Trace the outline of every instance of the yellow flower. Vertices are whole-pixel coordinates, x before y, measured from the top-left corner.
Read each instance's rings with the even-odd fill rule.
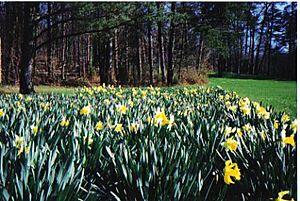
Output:
[[[20,137],[17,135],[16,134],[15,145],[18,150],[18,155],[20,155],[24,150],[24,137]]]
[[[236,151],[238,144],[238,142],[232,138],[230,138],[224,143],[224,147],[227,149],[228,149],[233,152]]]
[[[290,135],[292,136],[287,137],[283,137],[282,140],[283,144],[285,145],[289,144],[293,146],[295,146],[294,134]]]
[[[262,117],[266,119],[269,119],[270,117],[270,113],[266,111],[267,110],[263,107],[259,106],[256,107],[256,112],[259,118],[263,118]]]
[[[297,131],[297,120],[296,119],[292,122],[291,127],[293,129],[293,133],[296,133]]]
[[[32,125],[31,128],[32,133],[35,135],[37,134],[38,130],[38,126]]]
[[[230,95],[228,94],[225,95],[225,100],[229,100],[230,99]]]
[[[225,105],[228,109],[231,105],[232,104],[228,101],[227,102],[226,100]]]
[[[123,125],[121,124],[116,124],[115,128],[115,132],[120,133],[124,132],[123,131]]]
[[[27,96],[25,100],[27,102],[29,102],[33,99],[29,96]]]
[[[247,106],[242,106],[244,107],[240,107],[240,109],[244,116],[249,115],[251,111],[251,109]]]
[[[242,129],[246,132],[250,132],[252,128],[251,129],[251,125],[252,124],[249,123],[245,124],[243,127],[242,125]]]
[[[92,136],[89,136],[87,140],[87,136],[84,136],[84,142],[89,144],[87,145],[90,146],[93,142]],[[89,146],[89,148],[90,148],[90,147]]]
[[[136,133],[137,133],[137,132],[139,128],[139,124],[135,123],[131,123],[130,126],[130,131]]]
[[[285,113],[284,113],[281,119],[281,121],[285,123],[286,122],[290,120],[290,117]]]
[[[133,101],[131,100],[129,100],[128,103],[131,108],[133,108]]]
[[[294,201],[294,199],[293,198],[289,200],[285,199],[283,199],[284,196],[289,194],[289,191],[282,191],[278,193],[278,198],[274,200],[277,201]]]
[[[232,161],[231,160],[227,160],[225,163],[224,174],[224,182],[229,185],[232,184],[234,184],[234,182],[231,177],[236,178],[234,179],[239,180],[241,179],[241,175],[240,170],[238,167],[237,163],[232,163]]]
[[[266,134],[264,130],[261,131],[261,136],[264,141],[266,137]]]
[[[0,109],[0,117],[6,116],[5,115],[5,113],[3,109]]]
[[[241,129],[239,128],[237,128],[237,133],[240,138],[242,138],[243,133]]]
[[[278,129],[279,125],[279,121],[278,120],[274,120],[274,124],[273,124],[275,129]]]
[[[89,105],[84,107],[80,110],[80,114],[82,115],[86,115],[90,114],[91,110],[91,109]]]
[[[237,106],[230,106],[229,109],[234,112],[238,111],[237,110]]]
[[[98,121],[95,127],[97,131],[99,131],[103,129],[103,124],[100,120],[99,123]]]
[[[68,127],[69,124],[69,120],[65,119],[63,119],[60,124],[62,127]]]
[[[221,101],[225,98],[224,97],[223,95],[219,95],[218,99]]]
[[[169,124],[169,120],[165,114],[164,111],[162,111],[158,110],[156,113],[156,114],[154,118],[155,125],[158,126],[158,125],[163,126]]]
[[[224,135],[226,136],[230,134],[235,132],[236,130],[236,128],[231,128],[233,127],[226,126],[225,129]]]
[[[117,107],[117,111],[121,113],[121,114],[125,114],[127,110],[127,107],[123,105],[120,105]]]

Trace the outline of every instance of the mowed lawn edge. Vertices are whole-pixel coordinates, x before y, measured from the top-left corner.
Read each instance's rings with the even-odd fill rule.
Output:
[[[237,92],[241,97],[247,97],[253,101],[261,102],[265,105],[272,105],[275,112],[285,112],[295,118],[297,117],[297,81],[288,81],[266,80],[243,79],[221,78],[209,78],[208,86],[220,86],[224,89]]]

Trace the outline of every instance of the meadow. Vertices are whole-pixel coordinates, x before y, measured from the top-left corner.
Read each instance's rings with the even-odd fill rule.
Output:
[[[197,86],[187,87],[159,88],[148,87],[144,88],[125,88],[109,86],[98,86],[100,87],[76,89],[72,95],[54,94],[40,94],[29,96],[14,94],[0,94],[0,192],[1,200],[246,200],[291,199],[296,197],[296,144],[297,124],[293,117],[284,112],[279,112],[267,104],[254,101],[237,93],[218,87]]]

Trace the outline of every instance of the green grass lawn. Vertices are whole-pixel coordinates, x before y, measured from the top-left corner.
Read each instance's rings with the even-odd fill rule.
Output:
[[[57,94],[61,94],[70,95],[74,94],[75,90],[75,88],[74,87],[70,87],[54,86],[49,86],[42,85],[38,86],[35,86],[34,88],[37,93],[46,94],[52,93]],[[17,86],[0,86],[0,93],[18,93],[19,91],[19,87]]]
[[[287,113],[296,118],[297,114],[297,81],[286,81],[264,80],[242,79],[220,78],[209,78],[209,86],[214,86],[218,85],[225,89],[230,90],[237,92],[240,96],[245,97],[249,97],[251,100],[260,102],[260,100],[264,104],[272,105],[276,111],[283,111]]]

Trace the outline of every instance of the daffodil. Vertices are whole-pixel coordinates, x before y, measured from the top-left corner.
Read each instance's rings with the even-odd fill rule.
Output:
[[[290,120],[290,117],[285,113],[284,113],[281,119],[281,121],[285,123],[286,122]]]
[[[277,201],[294,201],[294,199],[293,198],[289,200],[283,198],[284,196],[289,194],[289,191],[282,191],[278,193],[278,195],[277,199],[274,200]]]
[[[225,126],[224,135],[226,136],[230,134],[235,132],[236,130],[236,128],[228,127],[230,126]]]
[[[161,125],[159,126],[163,126],[169,124],[169,120],[165,114],[164,111],[162,111],[158,110],[155,115],[154,120],[156,126]]]
[[[297,131],[297,120],[296,119],[291,123],[291,127],[293,131],[293,133],[296,133]]]
[[[231,105],[232,104],[228,101],[227,102],[226,100],[225,105],[228,109]]]
[[[115,132],[120,133],[124,132],[123,131],[123,125],[121,124],[116,124],[115,127]]]
[[[123,105],[119,105],[117,108],[117,111],[122,114],[125,114],[127,110],[127,107]]]
[[[268,119],[270,118],[270,113],[266,111],[266,109],[265,108],[261,106],[257,106],[256,108],[256,112],[259,118],[263,118]]]
[[[237,133],[240,138],[242,138],[243,133],[241,129],[242,128],[237,128]]]
[[[90,114],[91,110],[91,109],[89,105],[84,107],[80,110],[80,114],[82,115],[86,115]]]
[[[38,130],[38,126],[32,125],[31,128],[32,133],[35,135],[37,134]]]
[[[5,115],[5,113],[3,109],[0,109],[0,117],[4,117]]]
[[[29,96],[27,96],[25,100],[27,102],[29,102],[33,99]]]
[[[275,129],[278,129],[279,125],[279,121],[278,120],[274,120],[274,121],[273,125]]]
[[[100,121],[98,121],[95,127],[96,130],[99,131],[103,129],[103,123]]]
[[[223,145],[225,148],[233,152],[236,151],[236,150],[238,146],[238,142],[232,138],[229,138]]]
[[[249,132],[252,130],[252,127],[250,123],[248,123],[243,126],[242,127],[243,130],[248,133]]]
[[[237,163],[232,163],[232,161],[231,160],[227,160],[225,163],[224,174],[224,182],[229,185],[232,184],[234,184],[234,180],[233,182],[232,177],[236,179],[236,180],[240,180],[241,179],[241,175],[240,170],[238,167]]]
[[[233,111],[235,113],[237,110],[237,106],[231,105],[233,106],[229,106],[229,110]]]
[[[62,127],[68,127],[69,125],[69,120],[65,119],[63,119],[60,124]]]
[[[240,107],[240,109],[243,115],[245,116],[250,115],[251,110],[250,107],[246,106],[242,106],[244,107]]]
[[[137,132],[139,128],[139,124],[138,124],[134,122],[135,123],[131,123],[130,126],[129,130],[134,133],[138,133]]]
[[[290,135],[292,136],[287,137],[283,137],[282,139],[282,143],[285,145],[289,144],[293,146],[295,146],[294,134]]]
[[[22,152],[23,154],[24,148],[24,137],[21,137],[17,135],[15,137],[15,146],[18,150],[18,154],[19,156]]]

